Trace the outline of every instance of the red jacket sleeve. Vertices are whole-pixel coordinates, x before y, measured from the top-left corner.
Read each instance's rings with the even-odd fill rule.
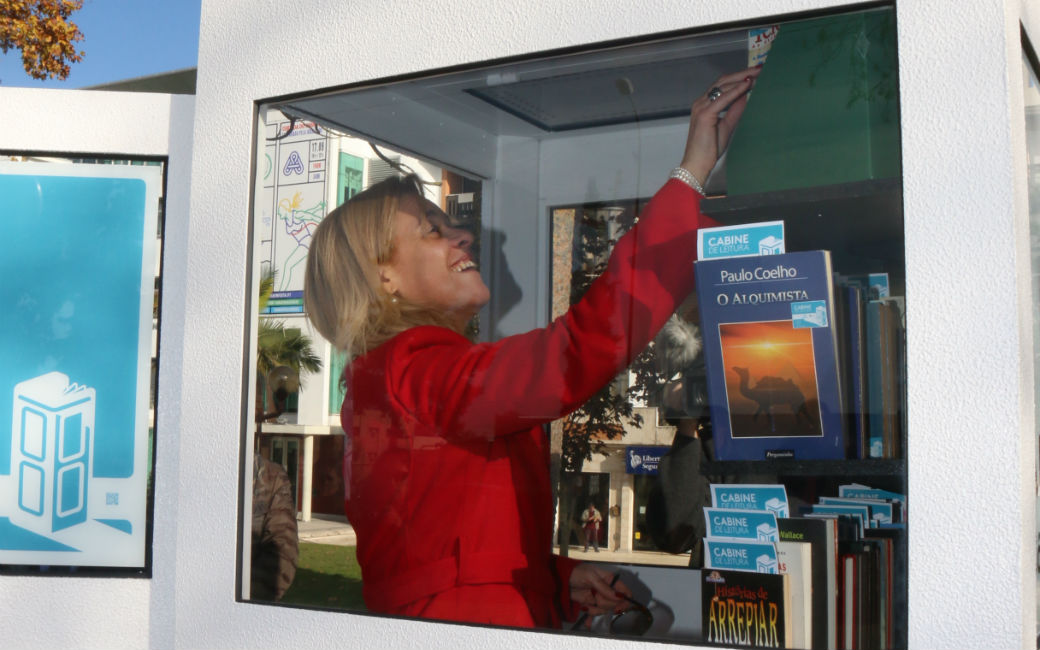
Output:
[[[562,612],[563,621],[573,621],[577,619],[581,612],[577,604],[570,597],[570,576],[576,566],[582,562],[572,558],[555,555],[552,556],[554,572],[559,582],[559,599]]]
[[[547,327],[486,344],[473,345],[456,333],[436,327],[413,328],[389,342],[384,367],[388,393],[399,407],[436,428],[447,438],[493,437],[527,429],[565,415],[585,402],[641,352],[682,300],[694,289],[693,262],[696,257],[696,230],[716,224],[699,213],[700,195],[679,181],[671,180],[652,198],[635,226],[615,244],[605,272],[593,283],[580,301]]]

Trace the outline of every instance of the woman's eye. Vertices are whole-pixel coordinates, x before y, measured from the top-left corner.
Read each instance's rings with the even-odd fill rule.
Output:
[[[435,225],[431,224],[428,234],[432,236],[441,236],[441,231],[439,227]]]

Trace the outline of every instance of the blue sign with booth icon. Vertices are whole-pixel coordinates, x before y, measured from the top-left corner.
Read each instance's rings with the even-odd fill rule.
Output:
[[[151,359],[161,169],[156,166],[0,162],[0,217],[5,227],[0,243],[0,271],[9,281],[0,284],[0,300],[8,307],[0,323],[0,495],[0,564],[143,568],[145,559]]]

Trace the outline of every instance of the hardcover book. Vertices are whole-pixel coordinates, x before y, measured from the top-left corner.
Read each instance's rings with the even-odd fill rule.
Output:
[[[901,527],[883,527],[866,531],[865,536],[867,540],[882,540],[887,543],[884,547],[887,551],[887,557],[882,557],[882,579],[887,578],[887,588],[882,594],[883,602],[887,594],[887,601],[884,605],[883,616],[887,615],[887,623],[884,631],[890,648],[906,647],[907,631],[907,542],[906,529]]]
[[[894,458],[900,456],[903,407],[902,355],[903,337],[900,307],[895,299],[870,300],[866,306],[867,342],[868,400],[870,438],[869,449],[871,458]]]
[[[845,458],[844,420],[835,323],[833,285],[829,251],[812,251],[775,255],[698,261],[695,265],[715,448],[718,460],[813,459]]]
[[[789,590],[791,595],[792,611],[791,622],[793,645],[798,648],[812,648],[813,632],[813,598],[811,544],[801,541],[781,541],[776,543],[779,573],[789,575]]]
[[[837,525],[835,520],[803,518],[780,518],[778,522],[780,541],[807,542],[811,547],[812,579],[812,603],[813,617],[812,648],[820,650],[837,650],[837,614],[836,610],[838,545],[837,536]]]
[[[792,606],[788,586],[789,576],[782,574],[771,574],[737,571],[704,569],[701,573],[703,635],[706,642],[749,647],[773,647],[794,648],[791,632]]]
[[[869,433],[867,421],[867,396],[866,349],[865,334],[866,326],[864,310],[863,289],[856,284],[849,283],[842,285],[837,292],[842,299],[838,301],[844,326],[841,338],[844,399],[843,403],[846,409],[846,428],[849,441],[849,457],[862,459],[869,457],[868,445]]]

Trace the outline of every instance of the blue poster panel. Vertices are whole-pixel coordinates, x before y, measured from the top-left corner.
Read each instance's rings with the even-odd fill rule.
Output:
[[[0,222],[5,226],[0,242],[0,302],[6,306],[0,324],[0,533],[0,564],[140,568],[145,564],[147,486],[148,482],[149,388],[158,208],[162,171],[157,167],[89,164],[0,162]]]

